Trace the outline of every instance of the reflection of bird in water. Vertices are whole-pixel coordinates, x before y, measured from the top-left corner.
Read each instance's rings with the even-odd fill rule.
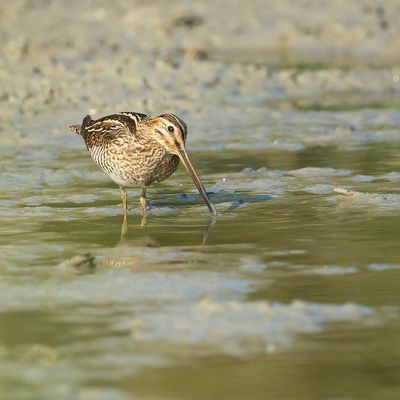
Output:
[[[88,115],[83,120],[82,125],[73,125],[69,128],[83,137],[90,154],[97,165],[115,182],[119,185],[124,209],[124,216],[126,221],[128,205],[125,187],[138,186],[142,187],[142,193],[140,201],[144,217],[146,213],[146,193],[147,187],[156,182],[161,182],[170,176],[177,169],[180,159],[191,176],[195,185],[202,196],[211,213],[216,215],[216,209],[209,199],[207,193],[186,152],[185,145],[187,130],[186,123],[173,114],[165,114],[155,117],[133,112],[122,112],[94,120]]]
[[[186,248],[177,246],[163,246],[155,239],[146,235],[134,235],[133,239],[123,236],[114,247],[104,249],[97,254],[89,253],[77,254],[58,264],[60,270],[75,271],[81,273],[91,273],[103,269],[128,269],[143,270],[165,271],[181,269],[185,265],[191,262],[193,255],[196,257],[202,252],[201,248],[206,245],[212,230],[216,222],[216,219],[211,219],[204,231],[202,240],[197,252],[193,252],[193,245],[190,246],[189,252],[179,250]],[[199,237],[198,246],[200,243],[200,235]]]
[[[207,225],[203,227],[203,233],[201,239],[201,231],[196,233],[194,241],[189,250],[184,246],[175,245],[173,246],[166,246],[155,238],[147,235],[127,235],[123,237],[114,248],[110,249],[105,258],[99,262],[105,266],[110,268],[130,268],[138,270],[143,269],[147,271],[151,270],[158,271],[179,270],[184,268],[201,254],[204,246],[206,246],[216,222],[216,219],[210,219]],[[192,250],[197,247],[197,251]],[[142,231],[142,229],[138,228],[137,229]]]

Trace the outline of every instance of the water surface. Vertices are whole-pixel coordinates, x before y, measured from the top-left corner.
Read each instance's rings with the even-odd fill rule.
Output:
[[[399,297],[396,283],[400,269],[397,234],[399,203],[395,199],[388,208],[384,200],[374,204],[349,202],[332,191],[335,185],[365,192],[387,192],[396,195],[399,176],[394,173],[398,160],[396,147],[376,144],[359,151],[342,151],[330,148],[302,151],[194,152],[193,157],[221,215],[212,225],[205,207],[183,168],[168,181],[149,190],[151,206],[146,226],[141,228],[137,189],[129,192],[130,210],[128,234],[120,239],[122,217],[118,190],[90,162],[85,150],[74,152],[58,150],[37,159],[24,149],[1,161],[5,177],[19,178],[21,183],[4,192],[1,214],[2,255],[0,289],[1,353],[1,382],[5,394],[20,398],[38,397],[77,398],[130,398],[130,393],[140,397],[203,398],[264,398],[267,392],[274,398],[396,398],[398,392],[397,343]]]

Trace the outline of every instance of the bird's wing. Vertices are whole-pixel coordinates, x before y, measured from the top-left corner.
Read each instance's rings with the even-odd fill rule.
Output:
[[[89,115],[84,118],[82,124],[81,133],[88,147],[97,146],[104,144],[117,138],[122,135],[136,135],[138,123],[149,115],[131,112],[123,112],[121,113],[114,114],[95,120],[93,120]]]
[[[143,113],[131,112],[119,112],[117,115],[126,117],[127,118],[133,123],[137,126],[138,123],[142,120],[150,116],[148,115]]]

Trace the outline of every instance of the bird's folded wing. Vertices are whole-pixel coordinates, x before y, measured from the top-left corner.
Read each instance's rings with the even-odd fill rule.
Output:
[[[82,126],[82,134],[88,147],[104,144],[117,138],[124,135],[136,135],[138,123],[147,116],[146,114],[130,112],[122,112],[124,113],[113,114],[93,121],[88,115],[83,121]]]

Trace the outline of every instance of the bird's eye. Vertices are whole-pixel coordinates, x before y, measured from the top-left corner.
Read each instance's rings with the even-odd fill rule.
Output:
[[[168,128],[167,128],[170,133],[173,133],[174,131],[174,127],[172,126],[168,126]]]

